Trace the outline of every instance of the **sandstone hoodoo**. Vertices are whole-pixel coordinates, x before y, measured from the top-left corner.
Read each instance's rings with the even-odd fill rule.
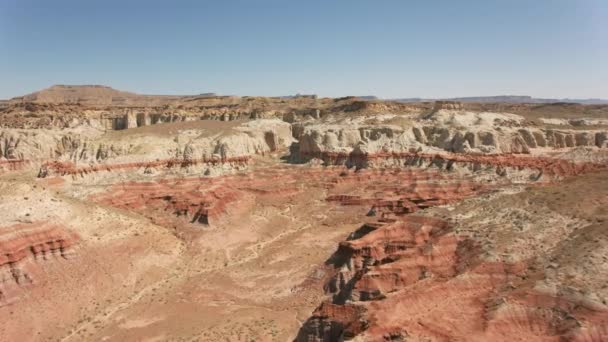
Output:
[[[608,106],[529,103],[411,102],[349,97],[339,99],[304,96],[274,98],[207,95],[193,96],[147,96],[99,86],[58,86],[4,102],[0,108],[0,332],[7,341],[136,341],[219,341],[356,341],[539,340],[608,341],[608,232],[608,121]]]

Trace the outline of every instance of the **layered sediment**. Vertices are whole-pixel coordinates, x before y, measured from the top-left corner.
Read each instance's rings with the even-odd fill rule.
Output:
[[[34,284],[39,276],[43,277],[45,264],[59,258],[66,259],[71,257],[73,253],[73,247],[79,239],[77,235],[61,226],[47,222],[35,222],[26,224],[24,223],[0,228],[0,306],[10,304],[18,298],[23,287]]]
[[[474,240],[460,238],[453,233],[448,222],[434,218],[418,216],[407,216],[395,221],[386,221],[365,225],[341,245],[329,261],[335,272],[326,285],[326,291],[333,295],[331,301],[321,305],[301,328],[296,341],[336,341],[361,335],[368,340],[442,339],[513,340],[564,339],[586,341],[602,341],[607,335],[608,307],[600,303],[588,301],[577,295],[535,287],[534,283],[543,277],[530,262],[509,263],[484,261],[480,256],[480,248]]]
[[[367,215],[383,217],[401,216],[430,206],[452,203],[493,189],[493,187],[476,182],[472,179],[463,179],[442,174],[436,171],[387,169],[353,171],[339,167],[318,168],[285,166],[281,168],[261,169],[254,172],[216,177],[195,177],[144,182],[129,182],[116,184],[110,190],[90,197],[93,201],[144,214],[152,218],[156,223],[172,227],[178,218],[182,223],[209,224],[219,219],[232,209],[247,207],[253,204],[253,198],[261,196],[275,196],[303,192],[305,185],[327,190],[326,201],[352,206],[371,207]]]
[[[558,158],[527,156],[529,155],[506,154],[494,155],[442,153],[432,154],[413,151],[408,152],[388,152],[371,154],[351,153],[312,153],[305,156],[309,158],[315,158],[323,160],[326,165],[343,165],[360,168],[393,166],[391,167],[407,167],[436,168],[449,171],[460,170],[466,170],[470,172],[474,172],[491,169],[499,175],[507,175],[510,171],[521,171],[525,170],[535,172],[535,176],[531,174],[532,178],[539,178],[544,174],[555,176],[571,176],[583,173],[606,168],[606,163],[582,162],[574,162]]]
[[[83,176],[87,174],[103,171],[111,172],[114,171],[120,171],[143,170],[143,172],[151,172],[155,169],[170,168],[177,167],[184,168],[196,166],[215,166],[223,164],[229,164],[236,167],[241,166],[246,166],[252,157],[243,155],[242,157],[218,158],[188,159],[179,159],[175,158],[164,160],[160,160],[145,162],[124,163],[112,164],[101,164],[90,166],[77,166],[73,163],[69,162],[47,162],[42,165],[38,177],[43,178],[51,176],[77,176],[75,175]]]
[[[601,116],[607,107],[516,104],[468,104],[450,101],[410,103],[353,98],[321,99],[311,95],[288,98],[227,97],[212,94],[181,97],[147,97],[100,87],[61,86],[2,103],[0,110],[0,207],[4,213],[0,240],[0,335],[12,340],[267,340],[332,341],[349,340],[542,340],[603,341],[608,339],[608,292],[602,280],[608,276],[605,200],[608,159],[608,126]],[[79,258],[68,260],[78,246]]]

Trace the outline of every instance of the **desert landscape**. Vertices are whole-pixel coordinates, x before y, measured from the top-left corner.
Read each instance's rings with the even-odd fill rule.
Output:
[[[281,97],[141,95],[108,87],[60,85],[0,102],[0,341],[608,341],[608,104],[459,101],[406,101],[351,97],[333,98],[304,95]]]

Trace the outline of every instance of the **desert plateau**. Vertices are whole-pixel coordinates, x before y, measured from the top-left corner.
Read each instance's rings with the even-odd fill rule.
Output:
[[[431,101],[409,102],[350,97],[329,98],[306,95],[288,97],[194,96],[151,96],[119,91],[106,86],[58,86],[0,102],[0,341],[515,341],[608,341],[608,104]]]

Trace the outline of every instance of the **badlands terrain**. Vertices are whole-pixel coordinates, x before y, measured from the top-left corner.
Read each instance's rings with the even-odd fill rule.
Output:
[[[101,86],[54,86],[40,92],[0,102],[0,341],[608,341],[608,104],[526,103],[395,102],[351,97],[332,99],[305,95],[286,98],[241,97],[206,94],[195,96],[145,96]]]

